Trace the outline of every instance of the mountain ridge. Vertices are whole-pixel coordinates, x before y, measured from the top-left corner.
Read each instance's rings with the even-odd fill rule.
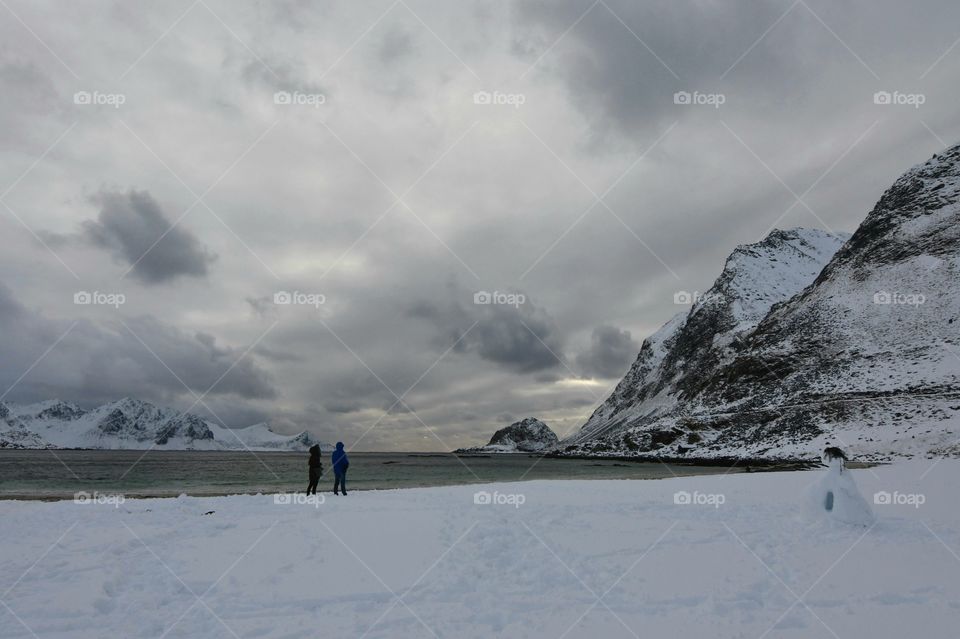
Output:
[[[754,327],[738,336],[723,361],[706,367],[673,394],[670,411],[638,411],[629,394],[639,388],[629,374],[579,432],[564,442],[558,452],[572,454],[683,455],[698,457],[798,458],[811,456],[830,441],[863,459],[882,460],[898,457],[960,455],[960,346],[953,320],[960,314],[960,295],[955,284],[960,266],[960,144],[906,171],[882,196],[858,228],[802,290],[773,304]],[[703,340],[689,344],[693,353],[709,352],[712,346]],[[605,420],[606,429],[595,428]]]
[[[290,436],[274,433],[265,422],[239,429],[230,429],[210,422],[192,413],[186,413],[129,397],[125,397],[85,411],[74,403],[55,399],[24,405],[0,403],[0,448],[64,448],[104,450],[158,448],[170,450],[305,450],[316,443],[332,451],[332,446],[317,441],[306,431]]]

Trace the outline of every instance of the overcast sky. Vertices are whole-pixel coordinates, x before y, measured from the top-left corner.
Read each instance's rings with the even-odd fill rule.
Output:
[[[588,0],[306,2],[199,0],[88,2],[2,0],[0,8],[0,386],[4,402],[27,402],[56,397],[89,406],[127,396],[197,412],[236,428],[268,419],[279,433],[310,432],[361,450],[446,450],[485,442],[496,428],[526,416],[539,416],[562,436],[579,427],[634,360],[643,339],[679,311],[674,293],[708,289],[734,246],[759,240],[775,226],[853,231],[886,187],[904,170],[960,139],[960,4],[954,1],[812,0],[755,2]]]

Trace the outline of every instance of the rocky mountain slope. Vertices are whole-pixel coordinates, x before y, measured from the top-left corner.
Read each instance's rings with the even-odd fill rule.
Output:
[[[630,370],[608,399],[595,412],[584,427],[564,443],[568,445],[588,442],[620,429],[624,425],[650,421],[660,416],[672,414],[690,396],[695,394],[705,372],[730,362],[742,337],[755,327],[775,303],[789,299],[812,281],[843,243],[850,238],[849,234],[831,234],[821,230],[796,229],[788,231],[775,230],[760,242],[740,246],[728,257],[721,275],[706,293],[699,296],[688,311],[677,315],[643,343],[640,353]]]
[[[732,263],[748,264],[736,256],[749,246],[737,249],[710,294],[684,318],[674,319],[645,343],[637,362],[608,400],[594,414],[581,431],[563,443],[561,450],[569,453],[682,455],[698,457],[742,456],[776,458],[811,456],[829,440],[862,459],[960,454],[960,344],[958,340],[960,237],[960,149],[958,145],[907,172],[886,192],[855,233],[804,289],[801,276],[791,282],[803,289],[792,295],[784,285],[782,302],[744,287],[730,288],[724,284]],[[737,323],[737,308],[763,312],[754,325]],[[768,259],[773,274],[783,265],[774,251],[750,265],[751,272]],[[773,300],[765,310],[759,300]],[[705,307],[712,303],[719,306],[712,313]]]
[[[241,429],[228,429],[211,423],[195,415],[157,406],[140,400],[125,398],[87,411],[72,403],[54,400],[23,406],[0,403],[0,448],[144,449],[154,447],[171,450],[193,449],[214,450],[254,449],[259,450],[305,450],[316,442],[305,432],[292,437],[272,433],[264,423]]]
[[[486,446],[476,448],[460,449],[454,452],[461,453],[492,453],[515,452],[542,452],[552,448],[560,442],[557,436],[544,422],[532,417],[528,417],[499,430],[497,430]]]

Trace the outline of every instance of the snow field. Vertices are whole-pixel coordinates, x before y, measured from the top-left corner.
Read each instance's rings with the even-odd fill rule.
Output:
[[[545,481],[329,495],[319,504],[277,503],[272,495],[139,500],[113,505],[0,501],[0,634],[4,637],[445,637],[644,637],[817,638],[955,637],[960,613],[960,517],[956,507],[960,460],[902,462],[869,470],[844,470],[843,490],[859,490],[874,515],[872,524],[845,524],[810,504],[828,471],[691,477],[654,481]]]

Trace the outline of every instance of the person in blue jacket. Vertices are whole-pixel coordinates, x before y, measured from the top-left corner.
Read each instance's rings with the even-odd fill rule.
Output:
[[[334,494],[338,495],[341,488],[344,495],[347,496],[346,483],[346,473],[349,466],[349,461],[342,442],[337,442],[335,451],[332,454],[332,463],[335,476]]]

